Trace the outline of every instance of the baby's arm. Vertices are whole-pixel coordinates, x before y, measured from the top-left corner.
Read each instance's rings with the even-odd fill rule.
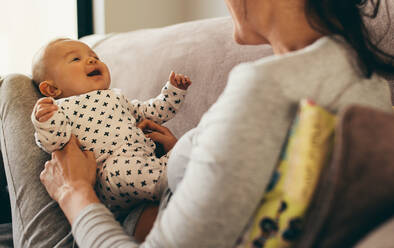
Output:
[[[172,118],[180,108],[185,98],[186,94],[186,89],[190,86],[191,82],[188,78],[180,74],[176,74],[172,72],[168,81],[161,91],[161,94],[155,98],[151,99],[147,101],[143,102],[137,100],[133,100],[129,102],[130,110],[138,122],[144,119],[148,119],[160,124],[164,123]]]
[[[43,98],[38,100],[33,110],[31,118],[35,129],[35,138],[37,145],[45,151],[49,153],[62,148],[69,141],[71,134],[71,127],[67,118],[63,110],[58,107],[52,98]]]

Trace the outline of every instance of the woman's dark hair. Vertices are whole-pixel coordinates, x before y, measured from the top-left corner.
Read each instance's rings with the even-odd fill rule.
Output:
[[[362,68],[366,77],[370,78],[374,72],[385,74],[394,74],[394,56],[389,54],[378,48],[380,42],[388,32],[391,23],[388,4],[386,0],[386,4],[387,14],[389,21],[387,30],[382,38],[376,42],[374,42],[364,23],[363,18],[375,18],[378,14],[379,8],[381,4],[381,0],[306,0],[306,5],[305,7],[306,15],[311,26],[316,30],[324,34],[328,33],[341,35],[358,53]]]

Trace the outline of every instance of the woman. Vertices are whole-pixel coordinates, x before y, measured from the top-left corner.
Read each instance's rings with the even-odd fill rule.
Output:
[[[234,22],[234,39],[241,44],[271,44],[276,56],[238,66],[231,72],[227,86],[221,97],[204,116],[195,130],[186,134],[173,149],[172,159],[169,163],[169,183],[175,192],[165,209],[160,211],[152,229],[141,247],[233,247],[259,202],[278,158],[281,147],[293,117],[294,109],[300,99],[311,98],[321,105],[333,111],[337,111],[349,103],[359,103],[391,111],[390,93],[387,84],[373,73],[393,71],[393,65],[383,63],[382,57],[393,59],[390,55],[385,54],[372,45],[361,21],[360,6],[368,1],[328,0],[324,1],[304,0],[226,0]],[[54,153],[41,175],[41,179],[51,197],[58,202],[73,228],[73,234],[80,247],[134,247],[138,246],[121,228],[97,198],[93,189],[96,166],[92,154],[80,151],[74,137],[64,150]],[[141,125],[150,125],[158,137],[154,138],[170,149],[174,143],[171,133],[159,126],[153,126],[149,121]],[[176,158],[179,153],[188,154],[187,170],[178,186],[171,178],[178,178],[177,172],[182,165]],[[136,230],[144,238],[144,223],[154,220],[155,210],[154,206],[143,213]]]

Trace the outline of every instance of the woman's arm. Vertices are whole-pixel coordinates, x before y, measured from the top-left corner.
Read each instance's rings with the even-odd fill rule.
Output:
[[[114,218],[112,214],[104,205],[100,203],[93,188],[96,178],[96,167],[97,167],[93,153],[88,151],[81,151],[76,137],[72,135],[68,144],[61,150],[52,153],[52,159],[45,164],[45,168],[40,175],[41,180],[49,194],[59,205],[73,228],[73,232],[76,240],[80,247],[137,247],[137,243],[132,241],[131,237],[127,236],[121,226]]]
[[[52,154],[52,159],[45,164],[45,168],[41,173],[40,178],[49,194],[59,205],[70,223],[73,227],[74,234],[77,241],[83,247],[118,247],[122,245],[135,246],[136,244],[130,237],[126,235],[122,228],[112,215],[99,201],[93,188],[95,182],[96,164],[93,153],[86,151],[81,151],[80,146],[77,139],[72,135],[69,143],[61,150],[57,151]],[[143,242],[150,231],[157,215],[158,207],[156,204],[148,204],[139,218],[135,228],[134,238],[139,242]],[[176,138],[168,131],[171,139],[164,139],[165,147],[172,147],[176,142]],[[160,131],[167,128],[160,127]]]

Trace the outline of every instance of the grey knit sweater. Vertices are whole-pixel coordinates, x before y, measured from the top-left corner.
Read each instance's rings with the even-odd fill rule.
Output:
[[[369,79],[364,78],[359,69],[355,52],[338,37],[323,37],[306,48],[280,56],[272,56],[250,63],[241,64],[232,70],[228,83],[222,95],[203,117],[188,142],[178,142],[171,156],[186,155],[188,163],[186,172],[175,193],[165,210],[161,211],[151,232],[143,244],[134,243],[131,237],[127,236],[103,205],[93,204],[85,208],[73,224],[73,234],[80,247],[216,247],[232,247],[250,218],[262,196],[278,158],[282,145],[300,99],[309,98],[335,112],[352,103],[367,105],[387,111],[392,111],[388,84],[376,75]],[[178,160],[174,157],[172,167],[183,166],[182,164],[176,164]]]

